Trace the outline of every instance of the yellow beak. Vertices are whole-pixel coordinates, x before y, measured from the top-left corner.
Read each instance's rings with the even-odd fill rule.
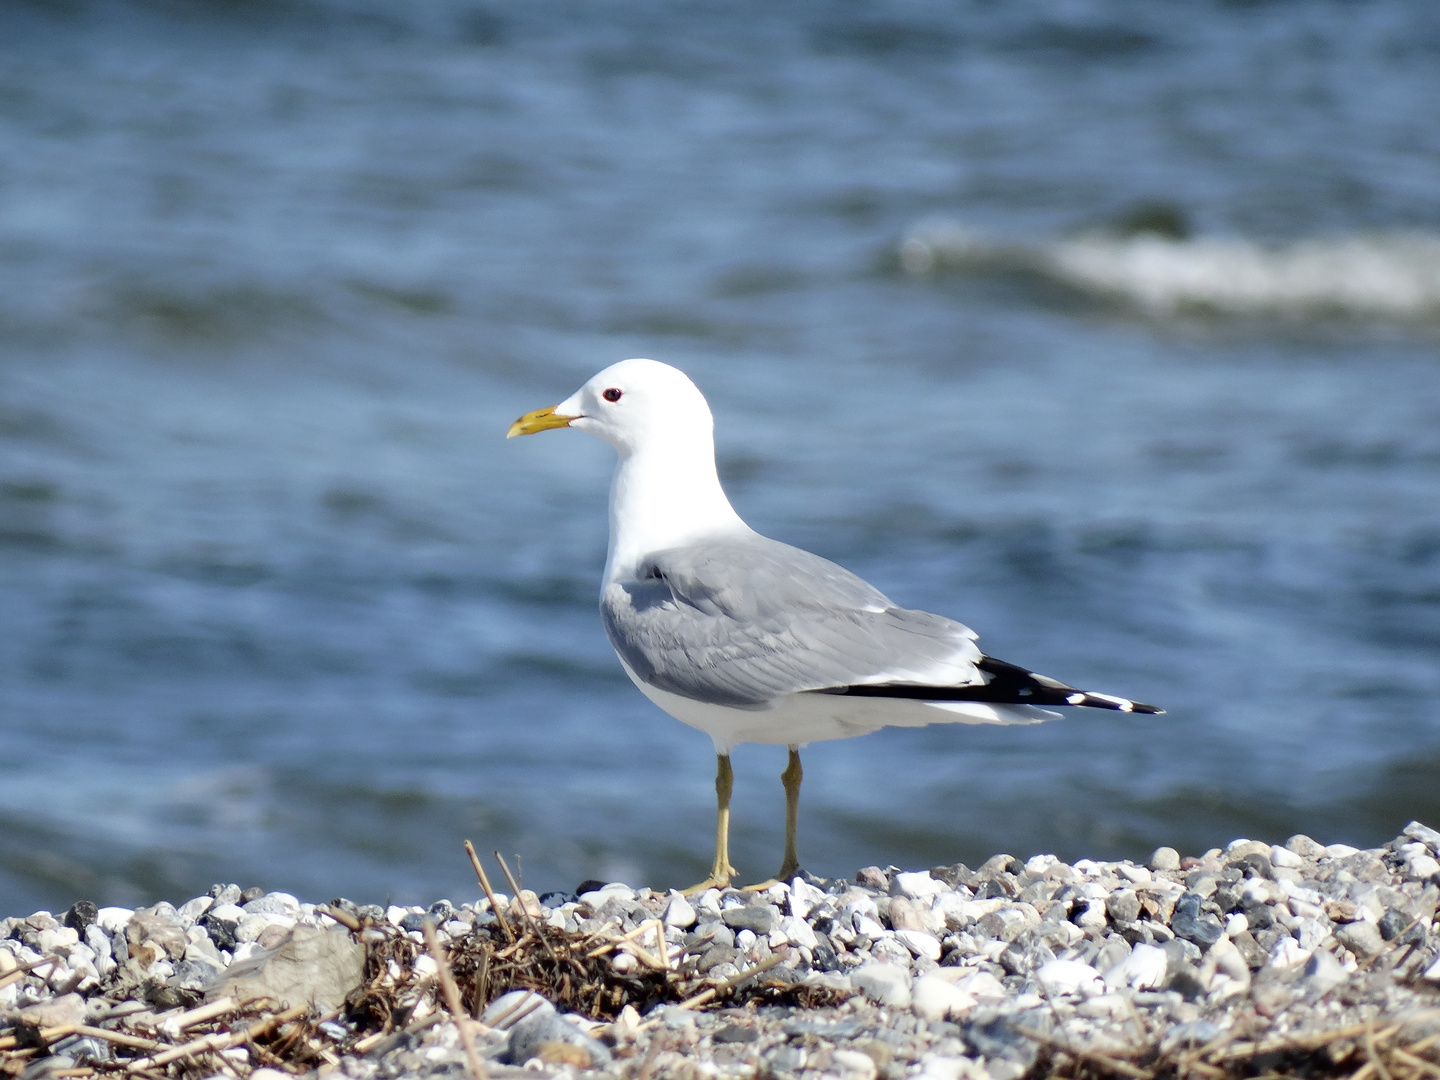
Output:
[[[523,435],[527,435],[550,429],[566,427],[577,417],[555,413],[556,405],[530,412],[520,417],[511,425],[507,433],[507,438]]]

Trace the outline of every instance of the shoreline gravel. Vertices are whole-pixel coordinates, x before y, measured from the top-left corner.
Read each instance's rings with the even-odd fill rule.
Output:
[[[494,893],[472,902],[409,908],[307,903],[287,894],[218,884],[206,896],[134,910],[78,902],[68,911],[0,919],[0,1073],[27,1078],[101,1075],[275,1078],[300,1073],[370,1078],[467,1074],[464,1040],[445,1005],[442,982],[453,976],[481,1068],[489,1074],[790,1078],[1004,1080],[1059,1074],[1124,1077],[1298,1075],[1390,1080],[1440,1076],[1440,832],[1414,821],[1387,846],[1366,851],[1295,836],[1280,846],[1242,839],[1192,858],[1162,847],[1144,864],[997,855],[975,870],[961,865],[909,872],[867,867],[850,880],[797,879],[762,892],[710,891],[696,898],[591,881],[577,894]]]

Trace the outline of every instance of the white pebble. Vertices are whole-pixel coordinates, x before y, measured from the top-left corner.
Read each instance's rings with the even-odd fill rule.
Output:
[[[1137,989],[1155,989],[1164,984],[1167,968],[1167,956],[1162,948],[1138,942],[1132,949],[1128,957],[1105,972],[1104,980],[1111,988],[1130,987]]]
[[[638,968],[638,960],[631,954],[624,952],[617,952],[611,956],[611,967],[618,974],[623,975],[631,973]]]
[[[831,1066],[843,1080],[874,1080],[877,1074],[876,1062],[870,1056],[859,1051],[846,1049],[835,1049],[831,1056]]]
[[[44,955],[51,955],[56,954],[67,955],[71,946],[75,945],[79,940],[78,932],[70,927],[63,926],[52,929],[42,930],[35,934],[36,949]]]
[[[695,924],[697,920],[697,912],[681,893],[676,892],[671,897],[664,911],[663,920],[667,927],[677,927],[681,929],[687,929]]]
[[[1302,947],[1300,943],[1292,937],[1285,937],[1278,942],[1271,953],[1270,961],[1273,966],[1283,969],[1292,968],[1309,959],[1311,953]]]
[[[288,929],[295,925],[296,920],[287,916],[268,913],[247,914],[238,922],[235,934],[236,940],[240,942],[255,942],[269,926],[275,925]]]
[[[604,885],[601,889],[581,894],[580,899],[597,909],[610,899],[617,898],[627,901],[636,900],[636,892],[627,885],[621,882],[613,882]]]
[[[853,917],[852,922],[856,933],[864,935],[874,941],[886,935],[886,931],[876,920],[865,914],[856,912]]]
[[[914,980],[911,990],[912,1008],[921,1018],[932,1022],[963,1015],[976,1005],[976,998],[946,980],[933,975],[925,975]]]
[[[990,1075],[981,1063],[965,1057],[940,1056],[927,1054],[924,1058],[921,1071],[916,1076],[916,1080],[991,1080]]]
[[[1132,865],[1127,863],[1121,863],[1116,866],[1117,873],[1133,884],[1145,884],[1153,881],[1153,875],[1149,869]]]
[[[894,878],[893,891],[898,894],[914,900],[928,900],[950,890],[944,883],[933,878],[927,871],[908,873],[897,873]]]
[[[1036,977],[1051,993],[1092,995],[1101,992],[1103,987],[1100,975],[1092,966],[1081,961],[1056,959],[1047,962],[1037,970]]]
[[[789,942],[799,947],[813,949],[819,943],[814,931],[808,923],[802,918],[792,915],[782,918],[779,928]]]
[[[933,961],[938,961],[941,955],[941,944],[935,936],[927,932],[915,930],[898,930],[894,932],[894,937],[898,940],[916,957]]]
[[[1301,856],[1286,848],[1280,847],[1272,847],[1270,854],[1270,860],[1273,866],[1284,868],[1301,868],[1304,864],[1304,860]]]
[[[911,1002],[910,975],[908,969],[890,964],[867,964],[850,973],[851,982],[854,986],[877,1004],[894,1008],[908,1008]]]
[[[99,909],[95,922],[108,934],[112,936],[120,930],[127,926],[134,910],[120,907],[104,907]]]
[[[789,902],[790,914],[801,919],[806,919],[812,911],[826,899],[826,893],[797,877],[790,884]]]
[[[180,907],[177,913],[184,924],[188,926],[194,923],[214,905],[214,898],[207,896],[200,896],[192,899]]]
[[[1422,880],[1427,880],[1440,874],[1440,862],[1427,854],[1418,854],[1407,857],[1406,866],[1411,876]]]
[[[1034,877],[1042,876],[1059,861],[1058,857],[1052,854],[1039,854],[1029,858],[1024,865],[1024,872]]]
[[[1074,922],[1084,930],[1102,930],[1109,924],[1104,904],[1098,900],[1092,900],[1085,911],[1075,918]]]

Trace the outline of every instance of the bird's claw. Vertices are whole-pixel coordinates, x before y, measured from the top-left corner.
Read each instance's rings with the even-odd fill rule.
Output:
[[[703,881],[687,888],[680,890],[682,895],[689,896],[699,895],[712,888],[723,890],[730,887],[735,872],[732,866],[721,869],[712,869],[711,875]]]

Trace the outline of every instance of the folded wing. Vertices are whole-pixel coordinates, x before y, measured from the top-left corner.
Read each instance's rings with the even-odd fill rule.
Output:
[[[737,708],[762,709],[787,694],[881,685],[961,687],[986,683],[974,633],[962,624],[936,615],[896,607],[886,596],[849,571],[811,553],[754,534],[744,537],[718,539],[655,553],[643,562],[634,579],[608,583],[600,605],[607,633],[618,654],[641,679],[658,688],[699,701]]]

